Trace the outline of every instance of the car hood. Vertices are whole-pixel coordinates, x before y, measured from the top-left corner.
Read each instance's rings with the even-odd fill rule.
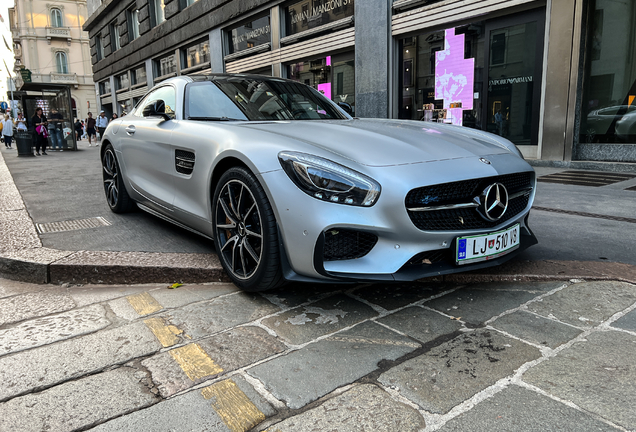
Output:
[[[425,122],[404,120],[360,119],[350,120],[250,122],[240,123],[240,126],[304,142],[365,166],[391,166],[498,154],[511,153],[506,147],[490,134],[469,128]]]

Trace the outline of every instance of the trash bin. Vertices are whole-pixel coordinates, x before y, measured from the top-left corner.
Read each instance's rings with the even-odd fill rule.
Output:
[[[18,152],[18,156],[34,156],[33,149],[33,139],[31,131],[17,131],[14,135],[16,145]]]

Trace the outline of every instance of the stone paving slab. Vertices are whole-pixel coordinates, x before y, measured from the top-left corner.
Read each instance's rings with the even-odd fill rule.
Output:
[[[451,319],[438,313],[416,306],[407,308],[377,320],[379,322],[410,336],[425,344],[445,335],[452,334],[463,328],[463,326],[459,321]]]
[[[562,399],[571,401],[581,408],[597,414],[619,425],[631,430],[636,429],[636,369],[633,362],[636,357],[636,336],[621,331],[603,331],[590,334],[585,341],[577,342],[560,352],[556,356],[528,370],[522,377],[523,381],[536,386]]]
[[[290,310],[263,320],[263,324],[275,331],[278,336],[294,345],[299,345],[350,326],[367,319],[377,316],[377,312],[367,305],[343,294],[335,295],[308,305]]]
[[[0,327],[6,324],[19,322],[24,320],[66,311],[77,306],[70,296],[62,294],[56,294],[45,292],[29,293],[12,297],[7,299],[0,299]]]
[[[213,401],[204,398],[201,390],[196,390],[161,402],[150,407],[110,421],[90,430],[94,432],[137,432],[141,431],[168,432],[186,430],[190,431],[223,432],[233,432],[237,429],[230,429],[213,407]],[[262,414],[267,418],[277,413],[241,376],[236,376],[231,379]]]
[[[0,356],[56,342],[97,331],[112,324],[106,317],[106,310],[100,305],[93,305],[85,308],[68,311],[60,314],[34,319],[4,330],[0,330]]]
[[[296,307],[308,302],[314,302],[326,297],[351,288],[356,285],[348,284],[344,285],[340,284],[308,283],[288,283],[277,289],[260,293],[270,301],[284,309]]]
[[[230,283],[216,283],[205,285],[186,285],[173,289],[169,289],[165,285],[161,289],[149,291],[150,295],[156,299],[164,308],[176,308],[188,304],[205,300],[209,300],[216,297],[234,292],[240,291],[236,286]]]
[[[162,397],[166,398],[200,383],[213,378],[218,375],[227,373],[249,365],[283,351],[287,348],[279,340],[262,329],[257,327],[250,326],[236,328],[209,338],[198,340],[197,343],[222,370],[217,374],[194,380],[190,379],[169,352],[163,352],[143,361],[142,365],[148,369],[154,382],[158,388]]]
[[[0,400],[5,400],[26,393],[44,388],[102,370],[114,364],[122,364],[133,359],[149,355],[159,351],[161,346],[152,333],[144,324],[140,322],[50,345],[6,356],[0,358]]]
[[[506,432],[510,431],[545,432],[615,432],[619,430],[583,412],[535,392],[518,386],[512,385],[467,411],[452,419],[437,431],[442,432]]]
[[[410,283],[384,284],[382,283],[364,286],[354,291],[354,295],[390,311],[397,309],[438,294],[449,288],[449,285],[432,282],[414,282]]]
[[[461,320],[472,326],[479,326],[493,317],[498,315],[510,309],[518,307],[541,294],[535,290],[530,291],[520,290],[482,289],[475,289],[472,287],[466,287],[458,290],[444,296],[425,303],[425,305],[451,316],[461,318]]]
[[[0,430],[16,432],[49,431],[63,432],[90,427],[111,418],[117,417],[153,404],[158,401],[157,397],[150,393],[142,381],[147,378],[145,373],[129,368],[122,368],[91,376],[75,381],[68,382],[39,393],[22,396],[0,404]]]
[[[144,285],[89,285],[66,287],[59,287],[56,292],[68,294],[79,307],[81,307],[97,303],[107,302],[111,300],[156,289],[163,287],[155,284],[146,284]]]
[[[448,342],[434,348],[425,354],[407,361],[383,373],[378,380],[385,386],[395,388],[403,395],[429,412],[443,414],[480,391],[494,384],[500,379],[513,374],[520,366],[541,356],[540,351],[534,347],[504,336],[494,331],[480,330],[464,334]]]
[[[348,384],[376,370],[381,360],[394,360],[420,347],[420,345],[411,340],[373,322],[366,322],[347,330],[306,346],[299,350],[263,363],[247,370],[249,374],[260,380],[277,399],[285,401],[288,407],[297,409],[328,394],[337,388]]]
[[[553,349],[573,339],[583,332],[582,330],[524,311],[517,311],[498,318],[490,324],[494,328],[499,329],[524,340],[540,345],[546,346]]]
[[[43,284],[49,282],[49,264],[55,261],[71,254],[72,252],[46,248],[44,247],[36,247],[28,249],[22,249],[0,253],[0,276],[32,283]]]
[[[579,327],[594,327],[610,318],[614,314],[627,308],[636,302],[636,285],[629,284],[624,282],[606,281],[596,281],[574,284],[568,287],[528,306],[528,310],[547,317],[553,317],[558,320]]]
[[[278,312],[279,308],[261,296],[240,292],[238,293],[218,298],[208,301],[185,306],[180,309],[171,311],[160,315],[178,328],[184,331],[186,335],[194,339],[199,339],[236,326],[254,321],[271,314]]]
[[[8,279],[0,278],[0,298],[4,298],[27,293],[34,292],[38,292],[43,290],[48,287],[31,283],[27,283]]]
[[[416,431],[424,429],[426,425],[423,417],[414,409],[393,399],[384,391],[373,385],[367,384],[357,386],[327,401],[320,406],[276,424],[268,428],[266,432],[323,432],[327,431],[350,432],[366,431],[381,432]]]
[[[625,315],[614,322],[610,325],[613,327],[631,331],[636,333],[636,309],[635,309]]]
[[[0,239],[0,253],[4,253],[11,252],[23,249],[36,248],[41,247],[42,244],[34,228],[33,223],[26,210],[15,210],[13,211],[0,211],[0,232],[4,233]]]

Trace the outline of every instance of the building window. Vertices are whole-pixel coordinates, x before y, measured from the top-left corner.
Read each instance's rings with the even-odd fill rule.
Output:
[[[210,57],[209,40],[206,40],[190,46],[186,48],[181,51],[182,55],[182,67],[187,69],[196,66],[210,63]]]
[[[229,54],[230,54],[271,42],[270,16],[268,15],[262,17],[256,18],[239,26],[229,29],[228,33],[230,42],[229,47]]]
[[[154,77],[157,78],[172,74],[176,72],[176,62],[175,53],[161,58],[154,61]]]
[[[128,73],[124,73],[115,77],[115,82],[116,90],[128,89],[130,84],[129,80]]]
[[[141,66],[131,71],[131,77],[132,85],[145,84],[143,85],[147,84],[147,77],[146,70],[145,66]]]
[[[119,27],[115,21],[114,23],[110,24],[111,45],[113,51],[117,50],[121,48],[120,40]]]
[[[181,0],[181,8],[183,9],[193,4],[199,0]]]
[[[152,0],[150,2],[151,12],[153,20],[152,25],[157,26],[165,21],[165,0]]]
[[[51,27],[63,27],[62,13],[61,13],[60,9],[54,8],[50,9]]]
[[[101,34],[97,34],[95,38],[96,46],[96,52],[97,60],[99,61],[103,59],[104,57],[104,53]]]
[[[129,30],[130,40],[133,40],[139,37],[139,12],[136,8],[132,8],[127,11],[128,26]]]
[[[56,52],[55,56],[56,58],[57,72],[60,73],[64,74],[68,74],[68,64],[67,57],[66,53],[62,52]]]
[[[99,83],[99,91],[100,95],[106,95],[111,93],[110,81],[108,80],[106,80]]]
[[[315,0],[311,2],[303,0],[294,3],[284,8],[285,30],[285,36],[289,36],[334,22],[354,15],[354,0],[333,1],[329,0]]]

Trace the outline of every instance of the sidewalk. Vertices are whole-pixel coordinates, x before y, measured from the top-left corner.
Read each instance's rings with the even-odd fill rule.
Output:
[[[53,152],[39,158],[17,157],[15,152],[6,151],[0,154],[0,276],[35,283],[96,283],[205,282],[227,280],[218,260],[211,242],[142,212],[120,215],[110,213],[103,196],[99,149],[81,141],[77,152]],[[608,262],[595,261],[597,255],[577,255],[577,246],[568,254],[552,254],[546,249],[551,243],[543,243],[539,244],[504,266],[472,273],[464,273],[443,277],[448,281],[568,280],[572,279],[636,281],[636,261]],[[603,191],[608,201],[602,208],[615,216],[634,215],[635,192],[608,189]],[[534,211],[530,218],[540,218],[543,226],[555,225],[550,217],[559,219],[563,216]],[[537,198],[535,205],[558,207],[549,195]],[[619,230],[613,243],[625,242],[621,256],[629,253],[629,244]],[[552,167],[536,167],[539,176],[564,170]],[[580,211],[587,210],[571,200],[567,207]],[[541,186],[546,190],[560,190],[558,186]],[[626,229],[634,229],[634,224],[625,223]]]

